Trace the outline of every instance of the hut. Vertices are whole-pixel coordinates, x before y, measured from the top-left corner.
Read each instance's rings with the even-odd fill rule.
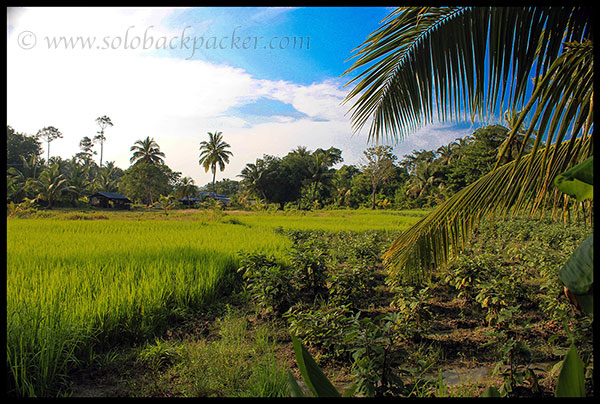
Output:
[[[218,194],[214,192],[201,192],[199,195],[201,199],[205,200],[209,198],[220,202],[226,205],[230,205],[231,200],[228,196]]]
[[[188,206],[192,206],[197,204],[201,202],[200,198],[194,197],[185,197],[183,198],[179,198],[178,201],[179,202],[184,205]]]
[[[89,197],[90,205],[97,207],[119,209],[130,209],[131,200],[121,194],[109,192],[98,192]]]

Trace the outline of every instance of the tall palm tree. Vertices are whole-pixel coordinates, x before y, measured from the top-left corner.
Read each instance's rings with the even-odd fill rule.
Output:
[[[231,151],[225,150],[231,146],[229,144],[223,141],[222,133],[215,131],[215,133],[208,132],[209,140],[200,142],[200,152],[199,164],[204,168],[206,173],[210,169],[213,174],[213,179],[212,183],[214,192],[215,188],[215,181],[217,164],[221,172],[225,169],[225,164],[229,163],[229,157],[233,155]]]
[[[166,157],[164,153],[160,151],[160,148],[153,138],[146,137],[145,139],[136,141],[130,150],[134,152],[129,161],[133,164],[139,162],[145,162],[153,164],[164,164],[163,158]]]
[[[392,285],[407,279],[415,280],[444,266],[470,237],[471,230],[480,218],[519,213],[541,216],[545,202],[554,192],[552,182],[558,174],[584,160],[592,154],[593,116],[593,10],[578,6],[564,7],[402,7],[395,10],[384,20],[383,25],[358,47],[355,62],[345,74],[362,70],[350,83],[356,83],[344,102],[355,100],[351,109],[354,130],[359,130],[371,119],[369,139],[377,140],[384,136],[399,142],[415,130],[437,118],[442,121],[471,117],[472,122],[477,116],[481,120],[508,105],[508,109],[522,111],[510,132],[493,171],[451,197],[397,239],[384,257]],[[537,131],[533,148],[527,155],[522,147],[514,160],[502,166],[502,159],[525,118],[531,116],[523,144]],[[547,139],[545,147],[540,147],[543,136]]]

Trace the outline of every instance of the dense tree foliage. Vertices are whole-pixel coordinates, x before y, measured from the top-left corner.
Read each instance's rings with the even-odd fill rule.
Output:
[[[399,209],[430,207],[436,206],[492,170],[500,149],[505,143],[511,128],[490,124],[435,150],[416,150],[400,158],[394,155],[390,146],[369,147],[364,152],[363,162],[356,165],[343,164],[342,151],[334,147],[311,150],[301,145],[281,157],[266,154],[244,167],[238,176],[239,180],[225,179],[209,183],[201,187],[195,185],[192,179],[170,169],[164,162],[165,156],[157,142],[150,138],[139,140],[131,147],[131,166],[124,171],[108,161],[101,168],[93,161],[94,143],[89,137],[83,137],[79,144],[81,151],[68,160],[54,156],[47,162],[40,158],[40,144],[36,137],[17,133],[8,125],[7,131],[11,144],[9,148],[12,164],[7,171],[7,202],[20,202],[27,198],[36,198],[44,206],[79,206],[86,203],[88,196],[99,191],[122,193],[134,201],[149,205],[157,201],[160,195],[182,198],[198,196],[200,191],[209,191],[230,197],[235,208],[246,208],[271,205],[281,209],[358,208],[362,207],[376,209],[395,208]],[[228,147],[221,134],[211,134],[217,151],[225,152],[222,156],[229,158]],[[49,187],[54,180],[66,188],[52,196],[44,196],[42,183]],[[220,162],[217,158],[214,165],[213,179]],[[210,147],[210,142],[203,142],[206,151]],[[208,170],[212,170],[213,164],[207,163]],[[43,182],[38,178],[44,172]],[[507,154],[506,159],[511,159],[513,155]]]
[[[12,167],[21,168],[23,165],[21,158],[23,158],[29,162],[33,156],[37,157],[41,155],[41,145],[37,136],[28,136],[28,135],[16,132],[11,126],[7,125],[7,168]]]

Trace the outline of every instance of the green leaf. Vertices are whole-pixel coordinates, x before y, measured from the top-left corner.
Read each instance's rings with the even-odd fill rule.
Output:
[[[492,386],[490,386],[482,393],[481,397],[501,397],[501,395],[498,389]]]
[[[556,177],[554,182],[560,191],[569,195],[580,201],[587,199],[593,200],[593,156]]]
[[[287,372],[287,374],[288,386],[292,397],[305,397],[304,394],[301,389],[293,375],[289,372]]]
[[[347,387],[344,391],[343,393],[343,397],[352,397],[358,388],[358,385],[355,383],[353,383]]]
[[[572,344],[563,362],[563,366],[559,375],[555,393],[555,397],[585,397],[584,363],[578,355],[576,347]]]
[[[594,267],[593,254],[593,233],[578,247],[567,261],[559,273],[559,277],[568,289],[576,295],[580,304],[582,303],[579,299],[579,295],[590,295],[591,299],[593,280],[593,271]],[[589,313],[593,310],[593,304],[589,304],[589,299],[584,298],[587,307],[582,309]]]
[[[296,360],[304,381],[316,397],[341,397],[339,393],[323,373],[310,354],[299,340],[293,335],[291,336],[296,356]]]

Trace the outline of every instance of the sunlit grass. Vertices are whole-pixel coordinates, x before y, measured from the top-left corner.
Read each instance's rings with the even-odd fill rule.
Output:
[[[418,220],[423,212],[363,211],[329,211],[286,213],[206,211],[192,209],[172,211],[167,217],[162,211],[136,212],[68,212],[44,212],[41,219],[7,219],[7,367],[9,374],[8,393],[24,396],[57,395],[62,375],[98,349],[109,348],[115,344],[145,341],[167,326],[170,318],[191,308],[199,308],[219,297],[231,284],[239,260],[238,251],[257,252],[283,257],[291,241],[274,229],[344,231],[383,230],[400,231]]]
[[[231,282],[240,250],[261,252],[278,255],[289,245],[289,240],[267,228],[257,228],[217,222],[183,221],[149,221],[115,220],[73,221],[51,219],[9,220],[7,224],[7,358],[17,395],[42,395],[54,393],[57,377],[94,347],[146,339],[162,327],[173,312],[210,303]]]
[[[332,232],[345,231],[359,231],[375,230],[402,231],[407,229],[428,213],[428,211],[420,210],[391,211],[387,210],[324,210],[320,211],[294,212],[275,212],[271,213],[257,212],[250,214],[243,212],[230,214],[242,223],[258,227],[268,227],[295,230],[323,230]]]

